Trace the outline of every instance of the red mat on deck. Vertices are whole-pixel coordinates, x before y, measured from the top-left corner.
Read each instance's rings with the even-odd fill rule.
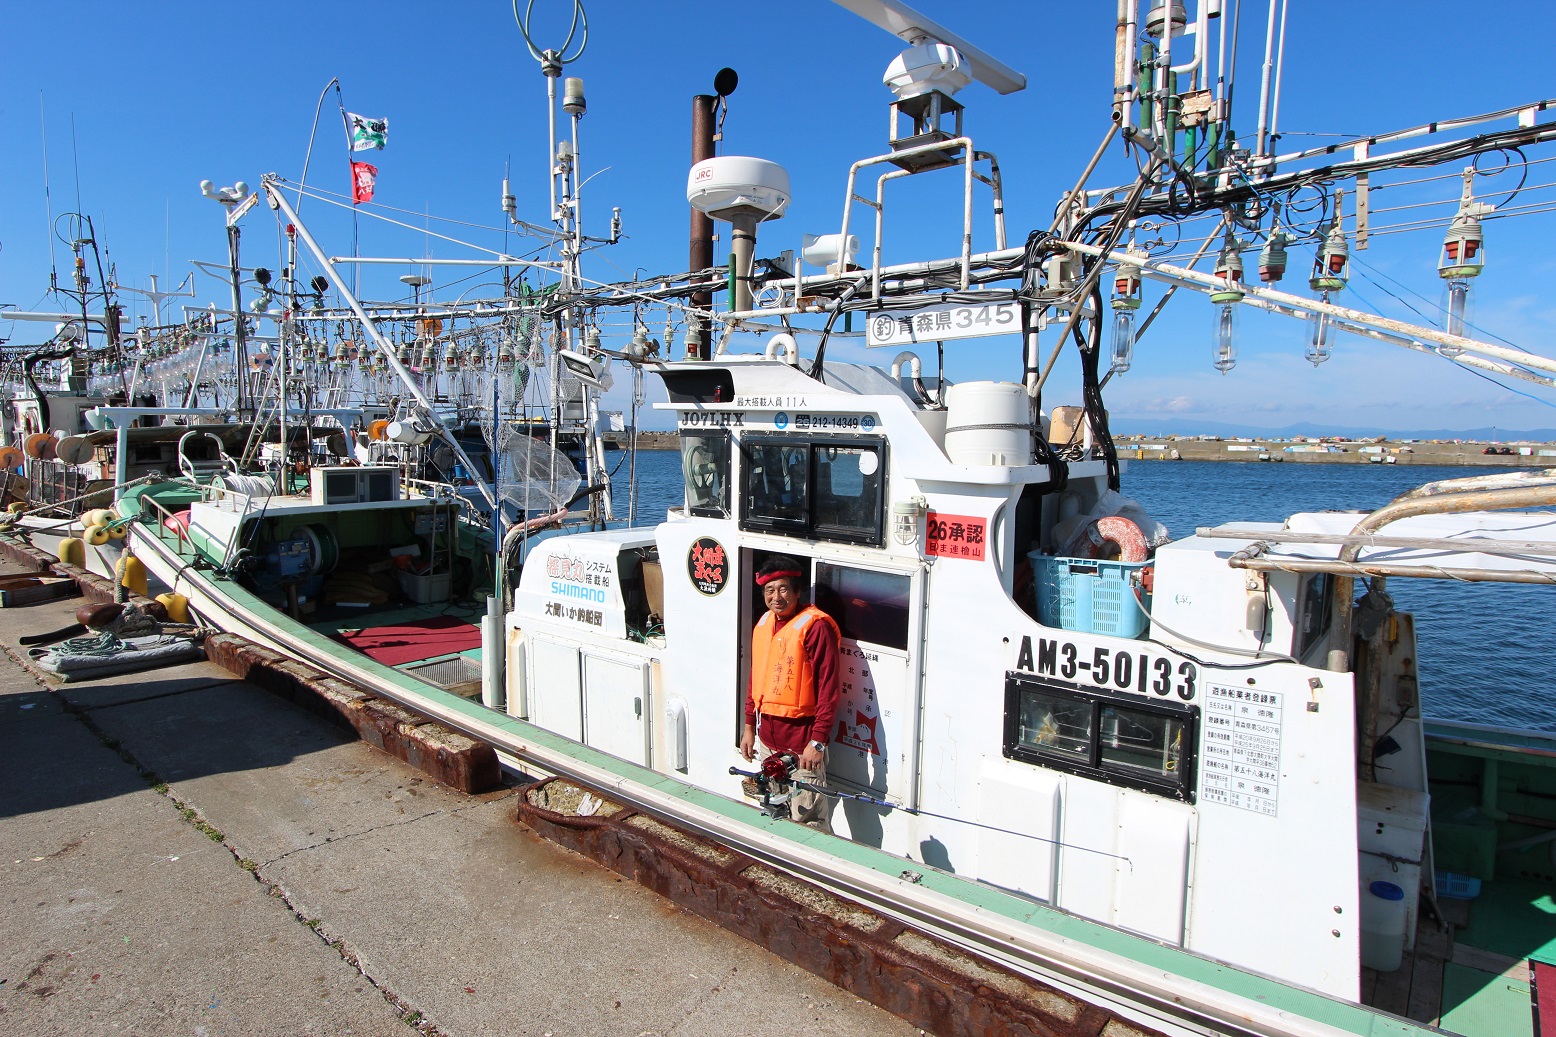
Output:
[[[1535,1037],[1556,1037],[1556,967],[1542,961],[1534,960],[1531,964],[1532,985]]]
[[[341,631],[336,635],[336,639],[362,652],[376,661],[392,666],[481,647],[480,628],[461,619],[441,616],[428,619],[387,626]]]

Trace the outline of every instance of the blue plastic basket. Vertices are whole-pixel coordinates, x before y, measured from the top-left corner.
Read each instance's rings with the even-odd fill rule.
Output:
[[[1449,872],[1435,872],[1435,890],[1438,898],[1465,900],[1475,899],[1480,894],[1481,879]]]
[[[1140,584],[1139,574],[1150,562],[1132,563],[1047,555],[1033,551],[1028,555],[1033,570],[1039,621],[1050,627],[1129,638],[1139,638],[1146,628],[1149,618],[1136,600],[1135,593]],[[1149,608],[1149,597],[1142,589],[1141,594]]]

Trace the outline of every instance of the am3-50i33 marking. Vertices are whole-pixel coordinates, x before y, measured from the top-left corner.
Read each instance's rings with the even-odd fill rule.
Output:
[[[1033,637],[1023,636],[1014,669],[1070,680],[1079,680],[1097,687],[1123,690],[1165,697],[1174,695],[1184,701],[1194,701],[1198,690],[1198,668],[1193,662],[1150,653],[1097,646],[1089,648],[1058,639],[1038,638],[1034,651]]]

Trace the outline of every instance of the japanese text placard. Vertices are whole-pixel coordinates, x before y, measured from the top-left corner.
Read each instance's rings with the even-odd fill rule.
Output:
[[[926,544],[925,553],[929,555],[983,561],[985,554],[987,520],[979,517],[945,514],[929,511],[926,522]]]

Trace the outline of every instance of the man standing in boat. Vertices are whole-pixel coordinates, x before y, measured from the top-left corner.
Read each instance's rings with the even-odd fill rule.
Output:
[[[751,644],[751,679],[744,710],[744,727],[740,743],[742,757],[753,760],[758,733],[765,752],[791,752],[800,759],[795,779],[812,786],[823,786],[826,780],[826,749],[839,698],[838,650],[840,636],[836,621],[814,605],[802,606],[804,579],[801,564],[789,556],[774,556],[761,566],[756,577],[767,610],[754,628]],[[793,820],[830,832],[831,801],[825,795],[800,789],[789,802]]]

